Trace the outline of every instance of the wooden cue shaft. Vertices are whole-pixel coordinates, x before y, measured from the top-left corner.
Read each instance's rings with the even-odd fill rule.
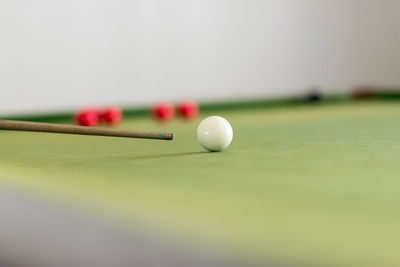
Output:
[[[68,134],[89,135],[106,136],[137,138],[153,139],[172,140],[174,135],[171,133],[146,132],[142,131],[138,131],[124,130],[95,127],[80,126],[61,124],[50,123],[30,122],[23,121],[5,120],[0,120],[0,130],[32,131],[35,132],[61,133]]]

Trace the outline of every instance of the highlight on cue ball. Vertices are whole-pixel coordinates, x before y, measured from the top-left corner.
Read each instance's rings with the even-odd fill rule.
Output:
[[[199,143],[207,150],[213,152],[220,151],[227,148],[230,144],[232,140],[233,136],[233,130],[229,122],[225,119],[219,116],[211,116],[204,119],[199,125],[197,131],[197,135]]]

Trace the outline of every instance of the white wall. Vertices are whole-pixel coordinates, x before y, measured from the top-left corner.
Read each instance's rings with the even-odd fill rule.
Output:
[[[174,100],[189,97],[205,100],[220,98],[280,94],[303,89],[311,85],[318,85],[330,88],[339,88],[366,83],[389,85],[400,85],[400,0],[196,0],[59,0],[0,0],[0,114],[11,113],[19,111],[63,109],[78,107],[82,105],[115,102],[125,104],[141,104],[164,99]]]

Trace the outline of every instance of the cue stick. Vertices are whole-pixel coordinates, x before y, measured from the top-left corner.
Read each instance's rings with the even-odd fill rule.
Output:
[[[108,136],[118,137],[139,138],[150,139],[173,140],[173,134],[171,133],[146,132],[142,131],[135,131],[127,130],[113,129],[98,127],[79,126],[63,124],[50,123],[30,122],[24,121],[4,120],[0,119],[0,130],[32,131],[35,132],[59,133],[70,134],[85,135]]]

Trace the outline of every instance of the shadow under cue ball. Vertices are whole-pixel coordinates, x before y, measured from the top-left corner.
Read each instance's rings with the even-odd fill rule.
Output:
[[[199,143],[208,151],[215,152],[223,150],[227,148],[230,144],[232,140],[233,136],[233,130],[229,122],[225,119],[219,116],[211,116],[204,119],[199,125],[197,131],[197,135]]]

